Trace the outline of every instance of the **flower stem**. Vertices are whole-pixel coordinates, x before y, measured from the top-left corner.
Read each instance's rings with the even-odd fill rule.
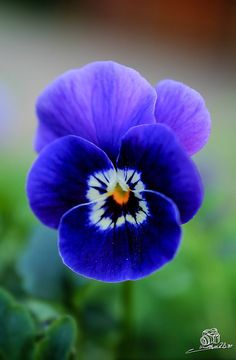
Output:
[[[132,340],[132,334],[133,312],[133,282],[129,281],[127,281],[122,284],[121,294],[122,308],[123,311],[122,315],[122,319],[121,328],[122,333],[121,337],[117,351],[117,360],[119,360],[123,359],[128,356],[129,359],[131,357],[132,347],[131,348]]]
[[[123,312],[123,331],[126,335],[126,336],[130,337],[132,332],[132,327],[133,307],[133,291],[132,293],[133,288],[133,284],[131,281],[127,281],[122,284],[122,292]]]

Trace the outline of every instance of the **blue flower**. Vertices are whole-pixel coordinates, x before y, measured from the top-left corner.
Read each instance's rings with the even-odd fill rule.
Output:
[[[44,224],[58,229],[59,235],[58,246],[63,262],[74,271],[82,275],[99,280],[113,282],[142,278],[158,269],[173,258],[179,246],[181,235],[181,224],[191,219],[200,207],[203,199],[203,189],[200,177],[196,167],[187,153],[191,154],[199,150],[206,142],[209,135],[210,121],[208,112],[200,95],[183,84],[168,80],[161,82],[156,90],[134,70],[112,62],[92,63],[79,70],[73,70],[60,77],[42,93],[37,103],[39,123],[36,139],[36,149],[40,152],[28,175],[27,190],[30,205],[34,213]]]

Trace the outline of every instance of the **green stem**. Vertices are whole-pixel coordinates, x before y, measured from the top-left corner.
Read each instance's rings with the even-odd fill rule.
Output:
[[[130,337],[132,332],[132,328],[133,310],[133,284],[131,281],[127,281],[122,284],[122,293],[123,313],[123,334],[125,334],[125,337]]]
[[[117,355],[117,360],[125,359],[124,358],[125,356],[129,358],[131,358],[131,354],[132,348],[131,350],[132,338],[133,316],[133,282],[129,281],[127,281],[122,284],[121,295],[122,309],[123,311],[122,316],[121,331],[122,333],[118,348]]]

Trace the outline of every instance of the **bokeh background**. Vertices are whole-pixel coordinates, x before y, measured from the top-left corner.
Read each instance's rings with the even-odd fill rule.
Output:
[[[137,360],[176,359],[236,359],[236,168],[235,164],[236,150],[236,76],[236,2],[232,0],[145,0],[101,0],[59,1],[53,0],[29,1],[6,0],[0,2],[0,287],[0,359],[73,359],[92,360],[133,359]],[[186,83],[201,92],[205,99],[212,116],[212,135],[209,143],[200,154],[194,157],[201,171],[206,190],[204,205],[196,217],[184,227],[184,237],[177,258],[160,271],[145,279],[127,284],[105,284],[77,277],[62,265],[57,252],[56,233],[46,228],[35,219],[28,206],[25,191],[25,180],[27,172],[35,156],[32,145],[36,124],[34,109],[35,99],[45,86],[59,74],[69,69],[79,67],[91,61],[107,59],[114,60],[137,69],[153,84],[164,78],[172,78]],[[214,350],[193,354],[184,354],[189,348],[199,348],[199,339],[203,330],[216,327],[221,335],[221,340],[234,345],[231,349]]]

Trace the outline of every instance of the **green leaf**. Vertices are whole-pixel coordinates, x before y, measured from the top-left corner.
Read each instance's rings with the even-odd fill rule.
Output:
[[[50,304],[44,301],[36,299],[30,299],[25,302],[25,304],[31,313],[38,323],[44,323],[53,321],[61,315],[59,310],[61,309],[54,307]]]
[[[33,350],[35,335],[35,327],[32,319],[28,311],[21,305],[17,304],[13,298],[6,292],[0,288],[0,350],[1,358],[6,359],[16,360],[21,359],[32,359]]]
[[[61,299],[63,296],[64,268],[65,268],[58,254],[56,232],[39,225],[31,238],[22,256],[19,260],[17,268],[23,282],[23,286],[26,292],[35,297],[38,297],[44,299]]]
[[[77,336],[76,325],[74,320],[69,316],[63,316],[63,317],[53,322],[49,327],[47,331],[46,335],[38,344],[36,351],[36,360],[64,360],[69,359],[69,356],[73,353]]]
[[[48,229],[44,226],[37,226],[17,263],[17,270],[22,280],[24,290],[30,295],[34,297],[46,300],[53,300],[57,302],[61,301],[68,305],[68,299],[71,300],[74,292],[79,293],[79,300],[81,297],[81,293],[86,292],[90,280],[81,277],[69,270],[63,263],[58,252],[56,231]]]

